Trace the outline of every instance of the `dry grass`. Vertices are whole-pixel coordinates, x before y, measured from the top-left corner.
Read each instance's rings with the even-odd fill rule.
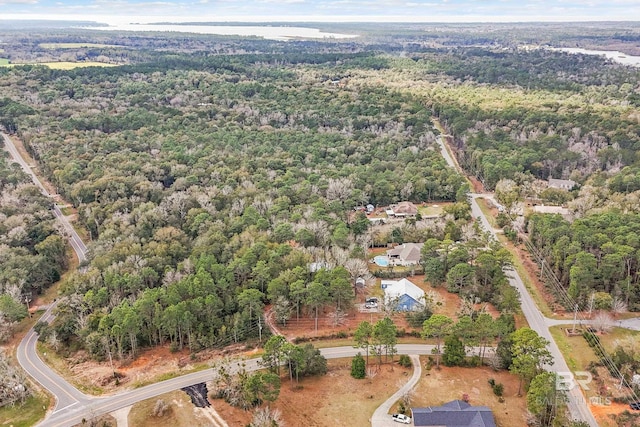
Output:
[[[177,390],[166,394],[134,404],[128,416],[128,422],[130,426],[143,427],[208,427],[212,425],[211,421],[205,414],[205,410],[194,407],[186,393],[179,390]],[[169,406],[163,416],[154,416],[153,411],[157,401],[161,399]]]
[[[461,399],[465,393],[470,397],[469,403],[475,406],[488,406],[493,412],[497,425],[502,426],[526,426],[525,418],[526,410],[526,398],[517,396],[519,378],[506,371],[496,372],[487,367],[477,368],[443,367],[439,371],[434,368],[426,372],[415,388],[415,398],[412,404],[413,407],[438,406],[455,399]],[[496,382],[504,384],[504,403],[499,402],[488,383],[489,378],[494,378]],[[426,358],[422,358],[423,363]]]
[[[640,331],[636,331],[618,327],[614,327],[609,333],[599,336],[600,340],[606,351],[610,353],[615,350],[615,344],[617,340],[624,339],[628,337],[635,337],[635,339],[640,338]]]
[[[421,206],[418,207],[418,211],[422,217],[433,216],[440,216],[444,211],[444,207],[453,203],[447,202],[443,202],[441,203],[433,204]]]
[[[355,380],[350,375],[351,359],[328,360],[329,372],[324,376],[301,379],[298,385],[290,383],[287,376],[283,372],[280,396],[270,408],[280,410],[287,426],[343,426],[345,427],[370,425],[369,417],[401,384],[407,381],[412,370],[390,365],[382,365],[373,379]],[[158,427],[181,426],[195,427],[216,425],[210,415],[210,410],[194,408],[186,394],[179,390],[135,404],[128,417],[129,425]],[[251,413],[232,407],[221,400],[210,399],[213,409],[230,426],[243,426],[248,424],[252,417]],[[151,415],[157,399],[162,399],[171,407],[164,417],[158,418]]]
[[[355,380],[350,375],[351,359],[328,360],[329,371],[326,376],[301,379],[298,388],[292,388],[284,376],[283,383],[279,399],[271,406],[282,411],[284,421],[289,426],[307,426],[311,427],[332,426],[342,426],[346,427],[370,425],[369,418],[378,406],[382,403],[399,388],[399,384],[406,382],[411,374],[412,370],[390,365],[382,365],[375,377],[371,379]],[[215,401],[214,406],[230,425],[236,426],[245,425],[241,423],[242,419],[237,416],[233,416],[221,402]]]

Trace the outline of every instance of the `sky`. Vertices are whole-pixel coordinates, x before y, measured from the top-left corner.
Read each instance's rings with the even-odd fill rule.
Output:
[[[176,22],[195,21],[199,22],[212,21],[309,21],[332,22],[344,21],[395,22],[513,22],[536,21],[640,21],[640,0],[426,0],[0,0],[0,19],[83,19],[109,23],[149,22],[166,21]]]

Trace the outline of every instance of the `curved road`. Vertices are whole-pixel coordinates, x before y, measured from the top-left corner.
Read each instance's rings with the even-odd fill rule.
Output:
[[[385,427],[398,425],[392,420],[389,415],[391,408],[403,395],[405,393],[412,389],[418,382],[422,374],[422,367],[418,355],[412,354],[411,358],[414,369],[413,374],[406,384],[405,384],[381,405],[376,409],[371,419],[371,423],[372,427]]]
[[[571,372],[563,356],[549,331],[549,324],[537,307],[517,271],[512,269],[504,269],[510,284],[517,289],[520,295],[522,311],[530,327],[550,342],[548,348],[554,359],[555,363],[547,367],[549,371],[566,374]],[[590,410],[586,400],[579,387],[575,387],[568,391],[568,401],[567,405],[573,419],[587,422],[590,427],[598,427],[598,424]],[[477,198],[484,196],[481,194],[468,194],[473,217],[479,219],[483,228],[490,233],[492,239],[499,241],[496,230],[491,225],[477,203]],[[441,153],[448,165],[464,175],[458,168],[440,135],[436,140],[440,146]]]
[[[52,210],[55,216],[64,228],[67,237],[80,262],[86,261],[88,249],[85,244],[75,230],[61,211],[60,206],[54,202]],[[20,165],[24,172],[29,175],[34,183],[40,190],[43,195],[53,199],[53,195],[51,195],[38,178],[31,168],[20,154],[12,140],[6,134],[1,133],[4,143],[4,148],[10,155],[14,161]]]
[[[105,413],[109,413],[136,403],[180,388],[210,380],[213,372],[206,370],[189,374],[109,397],[98,398],[85,395],[55,372],[40,359],[36,351],[37,335],[32,328],[20,343],[17,352],[17,359],[23,369],[45,388],[53,394],[56,400],[54,411],[39,425],[44,426],[69,426]],[[421,367],[417,354],[431,354],[434,346],[428,345],[409,345],[399,344],[397,348],[399,354],[410,354],[415,368],[411,379],[376,411],[372,418],[373,427],[385,427],[390,421],[388,413],[391,406],[403,392],[413,387],[420,377]],[[87,260],[87,247],[62,213],[59,206],[54,203],[53,212],[66,231],[68,239],[80,262]],[[46,197],[52,197],[19,152],[9,137],[2,133],[5,148],[13,158],[32,179],[34,183]],[[322,348],[321,353],[328,359],[335,358],[352,357],[360,351],[352,347]],[[260,369],[259,358],[230,363],[232,370],[242,366],[249,371]],[[54,317],[52,313],[55,303],[48,307],[40,320],[50,323]]]
[[[34,330],[30,329],[19,345],[17,351],[17,359],[22,368],[55,397],[56,401],[54,412],[74,405],[85,403],[90,399],[70,384],[50,368],[41,360],[36,351],[37,335]],[[80,262],[87,260],[87,247],[61,211],[59,206],[54,203],[52,210],[55,216],[64,228],[66,235]],[[52,196],[38,178],[31,168],[20,154],[13,142],[6,134],[2,133],[5,148],[16,163],[20,165],[24,172],[29,175],[42,194],[50,198]],[[40,320],[49,323],[55,318],[52,313],[56,303],[50,305]]]
[[[66,426],[79,423],[84,419],[92,418],[97,415],[108,413],[135,403],[179,388],[209,380],[213,374],[208,370],[193,373],[106,398],[95,398],[84,395],[54,372],[39,359],[36,352],[36,333],[31,329],[18,347],[18,360],[24,369],[56,397],[56,406],[51,416],[42,422],[41,426]],[[549,348],[556,362],[551,369],[556,372],[571,372],[549,332],[546,319],[540,313],[516,271],[509,271],[509,281],[520,293],[523,312],[531,328],[550,341]],[[586,421],[593,427],[598,426],[590,411],[582,394],[578,389],[570,390],[569,408],[574,418]],[[54,203],[53,212],[65,228],[70,242],[80,261],[86,261],[87,248],[60,210],[59,206]],[[45,196],[52,197],[21,156],[12,141],[2,133],[6,149],[30,176]],[[352,357],[359,351],[351,347],[340,347],[320,350],[326,358]],[[479,220],[497,241],[496,233],[480,209],[476,201],[477,195],[470,195],[473,215]],[[431,354],[432,345],[397,345],[398,353],[415,355],[420,354]],[[375,427],[387,425],[388,419],[386,414],[394,400],[390,399],[373,414],[372,421]],[[258,358],[244,361],[233,362],[232,366],[239,366],[242,362],[247,370],[259,369]],[[405,388],[410,388],[419,377],[420,364],[413,359],[415,368],[413,378],[396,394],[401,395]],[[443,156],[449,165],[455,168],[455,163],[440,138],[438,138]],[[51,313],[53,304],[41,318],[49,322],[53,317]]]
[[[39,425],[45,427],[60,427],[73,425],[82,422],[83,418],[88,419],[126,407],[138,402],[187,386],[209,381],[214,377],[211,368],[201,371],[185,375],[153,384],[137,389],[121,393],[110,397],[94,398],[87,397],[80,405],[71,405],[61,410],[57,410]],[[405,388],[410,388],[415,384],[414,377],[416,382],[420,375],[420,363],[416,355],[423,355],[432,354],[433,345],[419,344],[397,344],[398,354],[411,354],[415,369],[412,378],[397,394],[401,395]],[[320,349],[321,354],[328,359],[352,357],[362,350],[349,346]],[[259,364],[260,358],[234,361],[228,365],[233,371],[241,366],[248,371],[264,368]],[[392,397],[388,401],[388,407],[385,412],[376,413],[372,419],[373,427],[386,427],[389,421],[388,410],[397,399]]]

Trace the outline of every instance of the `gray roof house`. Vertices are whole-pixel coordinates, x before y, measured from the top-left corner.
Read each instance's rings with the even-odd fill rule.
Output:
[[[549,188],[552,188],[565,190],[569,191],[573,189],[576,185],[576,182],[572,180],[568,180],[549,178],[548,180],[548,184]]]
[[[397,246],[394,248],[386,251],[387,256],[389,259],[391,264],[396,265],[408,266],[409,265],[416,265],[420,262],[421,254],[421,249],[424,244],[422,243],[406,243]]]
[[[473,406],[461,400],[455,400],[437,407],[415,408],[411,408],[413,421],[415,426],[459,427],[497,427],[492,413],[488,407],[482,406]]]
[[[418,208],[412,203],[408,201],[398,202],[395,206],[391,206],[392,215],[396,217],[416,216],[418,212]]]

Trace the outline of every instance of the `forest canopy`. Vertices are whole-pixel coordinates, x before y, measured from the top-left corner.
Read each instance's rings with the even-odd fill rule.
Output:
[[[440,201],[457,202],[440,225],[422,233],[410,224],[376,239],[383,244],[411,239],[444,242],[468,230],[465,201],[468,185],[442,158],[436,143],[439,125],[451,136],[459,163],[490,190],[505,178],[536,191],[534,183],[552,178],[570,178],[602,197],[588,205],[584,193],[572,193],[582,218],[572,224],[545,216],[529,218],[532,237],[550,257],[556,247],[566,252],[554,255],[554,267],[576,298],[585,299],[592,289],[627,295],[630,304],[637,304],[638,242],[629,237],[639,213],[626,208],[637,195],[640,139],[637,110],[640,91],[639,71],[595,57],[575,56],[549,50],[516,47],[429,47],[424,44],[372,43],[239,41],[213,38],[216,49],[201,49],[204,38],[192,37],[180,51],[174,38],[161,50],[151,38],[143,42],[154,48],[106,47],[95,52],[127,65],[56,71],[36,64],[0,69],[0,125],[20,138],[59,192],[77,208],[78,220],[91,237],[89,265],[66,281],[58,317],[49,331],[70,348],[86,348],[95,358],[136,353],[140,346],[168,343],[175,349],[218,346],[256,336],[261,328],[259,314],[266,304],[278,305],[285,313],[318,317],[319,308],[343,311],[353,299],[352,283],[367,263],[367,249],[374,243],[369,222],[352,212],[369,203],[380,208],[404,200],[418,203]],[[30,222],[29,215],[49,218],[45,201],[9,167],[1,164],[3,197],[26,198],[20,211],[21,234],[4,225],[5,249],[21,268],[39,262],[48,267],[32,269],[45,277],[30,278],[28,286],[38,291],[54,280],[64,266],[54,249],[58,238],[47,221]],[[465,259],[449,271],[434,251],[431,272],[454,288],[464,285],[470,266]],[[485,277],[482,299],[490,300],[490,282],[504,282],[496,270],[501,264],[485,254],[472,277]],[[585,280],[571,279],[586,270],[593,276]],[[613,202],[619,211],[595,212],[591,208],[610,209]],[[2,211],[5,225],[14,213]],[[605,228],[599,215],[611,215]],[[314,269],[310,265],[336,267]]]

